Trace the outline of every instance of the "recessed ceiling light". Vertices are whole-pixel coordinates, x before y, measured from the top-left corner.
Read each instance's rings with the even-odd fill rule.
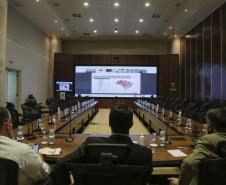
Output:
[[[186,14],[188,11],[188,9],[183,10],[185,11]]]
[[[88,8],[89,4],[88,2],[84,2],[83,4],[86,8],[87,6]]]
[[[150,5],[149,1],[148,3],[147,1],[145,4],[145,7],[149,7]]]
[[[119,19],[115,18],[114,21],[115,23],[119,22]]]
[[[118,32],[117,28],[116,30],[115,28],[114,33],[117,34]]]
[[[58,21],[59,20],[54,20],[54,24],[55,22],[57,25]]]
[[[119,7],[119,3],[117,2],[115,2],[114,5],[114,7]]]
[[[61,28],[62,32],[64,29],[62,26]]]
[[[169,29],[172,30],[173,28],[174,27],[170,26]]]
[[[143,19],[139,19],[139,21],[141,24],[144,20]]]
[[[174,37],[176,38],[177,36],[175,33]]]
[[[91,18],[90,17],[89,22],[94,22],[94,20],[95,19]]]
[[[99,31],[95,30],[94,29],[93,33],[97,33]]]
[[[138,34],[140,33],[139,30],[136,30],[135,33]]]
[[[39,0],[36,0],[36,2],[39,2]]]

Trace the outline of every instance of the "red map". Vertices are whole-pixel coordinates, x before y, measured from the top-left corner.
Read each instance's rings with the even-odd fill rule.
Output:
[[[132,82],[124,80],[120,80],[115,83],[120,85],[126,90],[132,86],[134,84]]]

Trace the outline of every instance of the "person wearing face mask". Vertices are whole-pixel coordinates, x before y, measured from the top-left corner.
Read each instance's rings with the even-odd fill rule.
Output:
[[[31,149],[28,145],[21,143],[17,142],[9,137],[12,137],[12,125],[10,121],[11,116],[10,115],[9,111],[5,108],[4,107],[0,107],[0,158],[9,159],[16,162],[18,164],[19,168],[18,177],[18,185],[33,185],[39,182],[45,181],[48,184],[49,179],[48,176],[50,172],[50,168],[47,164],[43,162],[42,158]],[[17,178],[12,175],[12,178]]]
[[[192,153],[185,159],[183,161],[181,167],[181,173],[179,177],[180,178],[169,178],[170,182],[170,185],[198,185],[198,176],[199,164],[201,160],[211,158],[218,158],[216,147],[218,142],[224,140],[226,140],[226,107],[224,108],[219,108],[213,109],[207,112],[206,119],[211,129],[210,128],[211,133],[203,136],[196,143]]]

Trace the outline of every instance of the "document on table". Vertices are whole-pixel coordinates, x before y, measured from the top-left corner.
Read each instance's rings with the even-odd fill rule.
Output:
[[[61,149],[62,148],[50,148],[46,147],[46,148],[39,149],[39,153],[47,155],[60,155]]]
[[[187,155],[185,153],[178,149],[174,149],[176,150],[167,150],[169,153],[175,157],[186,157]]]

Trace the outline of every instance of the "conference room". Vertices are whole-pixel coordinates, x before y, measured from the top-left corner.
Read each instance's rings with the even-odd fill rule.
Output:
[[[84,150],[90,158],[82,162],[67,162],[65,168],[71,179],[70,184],[123,184],[182,185],[225,184],[226,144],[226,84],[226,44],[226,4],[224,0],[86,0],[0,0],[0,6],[0,173],[5,185],[38,184],[38,183],[23,183],[20,176],[22,159],[14,160],[13,151],[1,152],[8,149],[1,141],[5,141],[6,131],[10,134],[6,136],[14,140],[15,149],[28,146],[49,168],[47,173],[48,181],[40,182],[39,184],[60,184],[54,173],[62,162],[77,151]],[[135,162],[142,161],[142,153],[132,154],[131,146],[141,147],[144,151],[148,150],[151,164]],[[129,143],[106,140],[116,135],[128,137]],[[4,158],[16,163],[12,171],[5,167]],[[13,125],[9,129],[4,131],[4,125],[9,122]],[[120,120],[120,113],[127,117],[131,113],[132,117]],[[127,130],[120,130],[131,119]],[[130,154],[136,156],[131,162],[126,163],[130,158]],[[7,173],[15,174],[12,182]],[[4,110],[11,114],[8,117]],[[116,130],[114,123],[119,125]],[[101,143],[97,138],[102,138]]]

